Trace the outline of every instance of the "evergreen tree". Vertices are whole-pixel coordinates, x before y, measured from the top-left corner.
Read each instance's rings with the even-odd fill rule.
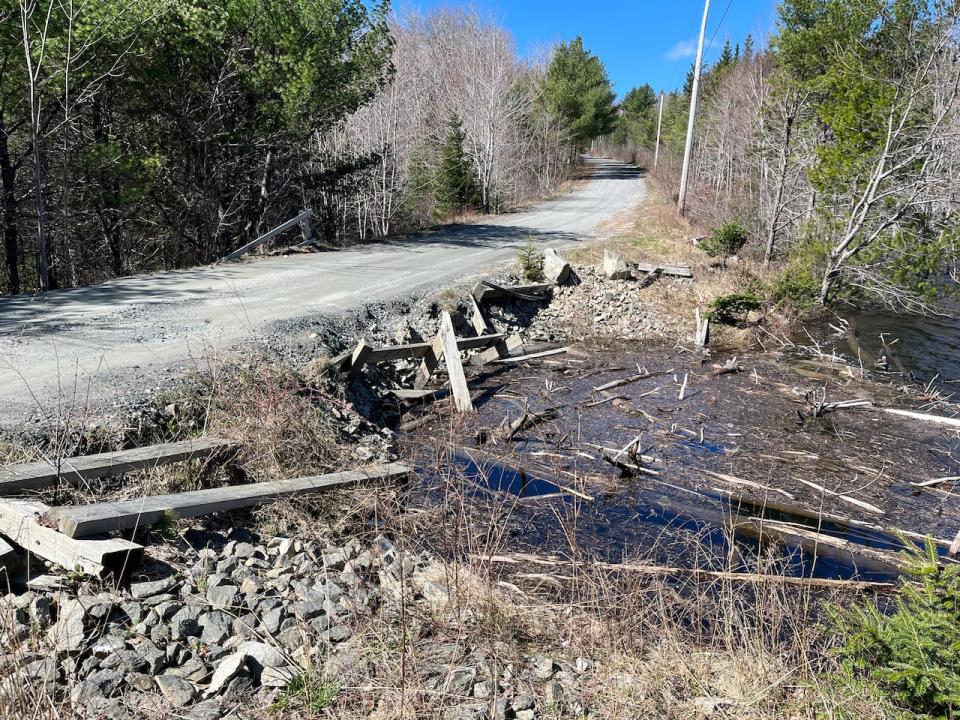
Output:
[[[744,42],[743,53],[743,58],[748,61],[752,59],[754,48],[754,41],[752,35],[748,33],[746,37]]]
[[[543,94],[549,110],[568,125],[579,149],[583,149],[592,140],[613,130],[616,116],[614,105],[615,94],[604,67],[599,58],[583,48],[582,38],[578,36],[573,42],[560,45],[552,59],[543,82]]]
[[[715,66],[716,69],[722,69],[734,63],[734,54],[729,39],[725,41],[721,54]]]
[[[477,207],[479,200],[479,195],[475,173],[464,148],[465,136],[460,118],[454,113],[449,119],[446,136],[440,151],[440,158],[434,183],[434,191],[437,214],[442,217],[466,208]]]
[[[621,143],[650,146],[655,142],[655,127],[657,96],[653,89],[648,83],[640,87],[631,89],[624,97],[619,106],[619,114],[617,120],[616,140]]]

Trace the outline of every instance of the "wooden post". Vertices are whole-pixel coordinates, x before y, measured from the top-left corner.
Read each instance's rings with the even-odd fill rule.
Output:
[[[678,211],[681,216],[685,213],[685,207],[687,191],[689,170],[698,100],[699,83],[702,70],[702,61],[705,35],[710,5],[710,0],[705,0],[705,5],[700,33],[699,37],[691,96],[691,100],[680,187],[678,201]]]
[[[664,102],[665,94],[661,91],[660,98],[657,129],[655,151],[654,166],[655,170],[658,166],[660,142]]]
[[[300,214],[301,220],[300,220],[302,239],[303,237],[303,245],[312,242],[313,238],[311,222],[310,218],[312,217],[312,211],[305,210]]]
[[[448,373],[451,388],[457,408],[461,413],[472,413],[474,410],[457,345],[457,341],[450,315],[446,310],[441,315],[441,323],[438,335],[443,351],[444,360]]]

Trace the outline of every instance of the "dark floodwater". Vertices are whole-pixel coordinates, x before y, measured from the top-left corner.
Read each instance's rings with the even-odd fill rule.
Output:
[[[837,340],[836,349],[855,358],[859,355],[865,368],[872,368],[881,356],[885,356],[888,372],[901,373],[925,384],[931,382],[946,394],[954,393],[954,400],[960,400],[960,300],[944,303],[943,310],[949,317],[905,315],[877,312],[839,313],[851,326],[851,333]]]

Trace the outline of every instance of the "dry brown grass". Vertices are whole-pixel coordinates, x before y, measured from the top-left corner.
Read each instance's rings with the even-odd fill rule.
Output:
[[[725,263],[707,255],[693,244],[692,239],[706,233],[706,229],[695,226],[686,218],[678,216],[675,206],[657,185],[650,184],[648,196],[634,216],[619,216],[604,228],[608,236],[597,242],[586,244],[567,254],[573,264],[600,266],[605,248],[621,253],[630,262],[675,264],[690,266],[694,274],[694,282],[675,282],[666,277],[654,283],[646,292],[650,303],[674,330],[680,341],[693,334],[695,308],[704,312],[715,297],[743,291],[752,284],[769,280],[771,272],[760,263],[745,257]],[[756,346],[757,331],[751,327],[740,328],[714,324],[711,329],[713,345],[733,349],[744,349]],[[778,333],[787,327],[786,320],[774,312],[768,312],[763,320]]]

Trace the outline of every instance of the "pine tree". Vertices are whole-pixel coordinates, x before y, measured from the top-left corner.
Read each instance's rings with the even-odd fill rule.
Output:
[[[584,49],[582,39],[579,35],[572,43],[560,45],[552,59],[543,82],[543,92],[548,108],[555,116],[567,123],[573,134],[577,147],[582,150],[592,140],[613,130],[616,116],[614,105],[615,94],[602,62],[596,56]]]
[[[445,138],[440,151],[440,160],[434,183],[434,194],[436,202],[436,211],[439,216],[445,216],[466,208],[474,208],[478,205],[479,195],[476,178],[470,161],[464,149],[465,137],[460,118],[454,113],[450,117]]]
[[[752,35],[748,33],[745,39],[744,43],[743,52],[743,56],[744,60],[748,61],[752,59],[754,48],[754,41]]]
[[[715,66],[716,69],[721,69],[733,64],[734,60],[733,51],[729,40],[726,40],[719,58]]]

